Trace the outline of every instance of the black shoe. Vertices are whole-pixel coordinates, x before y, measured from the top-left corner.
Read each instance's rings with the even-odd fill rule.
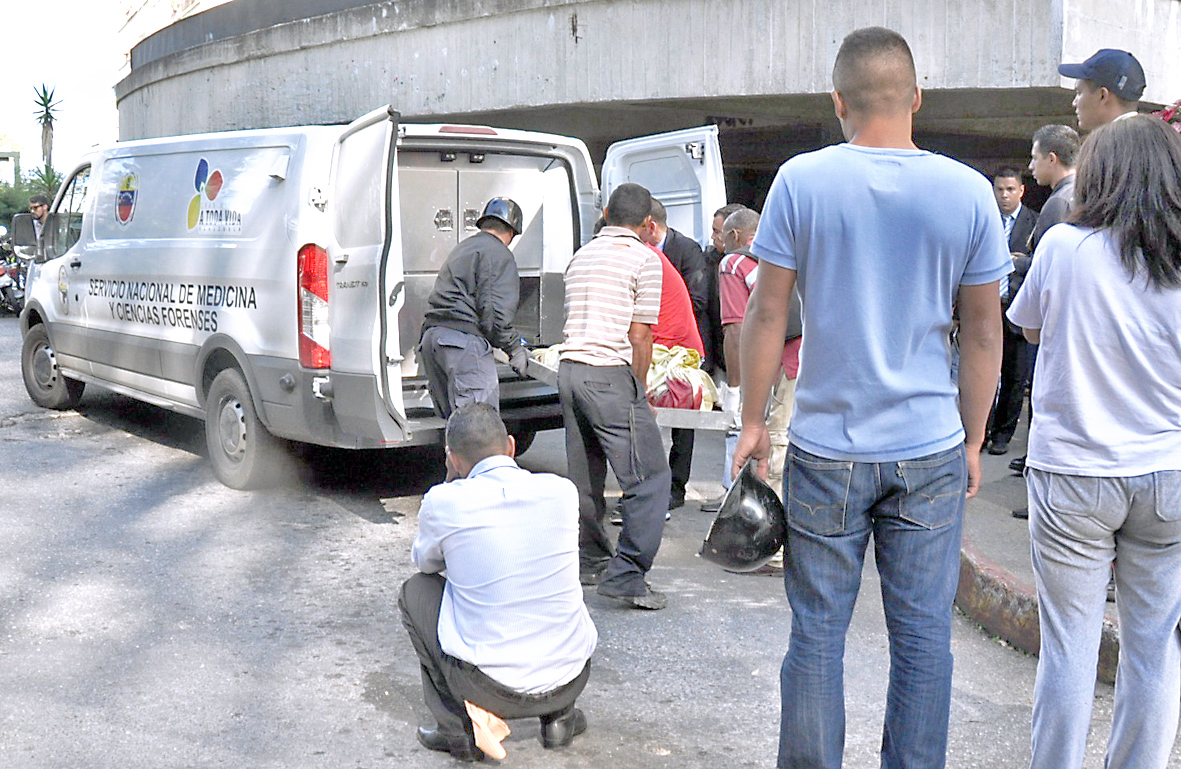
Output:
[[[1011,461],[1009,464],[1009,469],[1016,473],[1023,473],[1026,461],[1026,456],[1022,456]]]
[[[1005,439],[994,439],[988,447],[988,453],[992,455],[1002,455],[1007,453],[1009,441]]]
[[[586,586],[594,586],[598,584],[607,566],[607,562],[605,561],[595,566],[580,566],[580,584]]]
[[[1015,509],[1011,513],[1014,518],[1021,519],[1028,519],[1029,515],[1028,507],[1021,508]]]
[[[444,732],[438,728],[430,729],[419,727],[417,731],[417,740],[425,747],[433,751],[448,752],[453,758],[465,762],[474,762],[481,761],[484,757],[483,751],[475,745],[474,737],[465,734],[453,735]]]
[[[580,709],[574,707],[562,715],[540,716],[541,728],[541,741],[544,748],[549,749],[563,748],[569,745],[574,737],[586,731],[587,727],[587,721],[585,715]]]
[[[664,594],[654,590],[645,582],[645,593],[638,595],[619,594],[600,584],[597,591],[599,595],[620,600],[637,609],[650,610],[661,610],[667,606],[667,598]]]
[[[707,513],[717,513],[720,509],[725,496],[724,492],[723,494],[714,499],[706,500],[701,503],[701,511]]]

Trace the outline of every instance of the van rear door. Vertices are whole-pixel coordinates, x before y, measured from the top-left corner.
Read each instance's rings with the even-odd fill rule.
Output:
[[[707,245],[711,232],[713,212],[727,203],[725,184],[718,140],[718,128],[712,125],[615,142],[608,149],[601,173],[604,203],[616,187],[627,182],[637,183],[647,188],[667,209],[669,226],[687,235],[700,244]]]
[[[349,375],[376,375],[379,398],[396,425],[377,419],[383,442],[398,442],[408,437],[402,391],[400,339],[398,317],[404,301],[404,280],[396,167],[397,157],[398,113],[385,106],[354,121],[340,134],[334,154],[331,192],[327,201],[333,216],[334,239],[328,251],[333,270],[331,283],[332,365],[335,394],[332,409],[346,432],[372,436],[375,417],[373,397],[368,393],[342,392],[341,384],[354,387],[358,379]]]

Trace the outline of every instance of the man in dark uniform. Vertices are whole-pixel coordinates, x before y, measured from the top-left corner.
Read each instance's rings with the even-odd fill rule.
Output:
[[[515,373],[524,375],[529,353],[512,325],[519,302],[519,278],[514,256],[507,246],[521,233],[523,217],[520,207],[509,198],[492,198],[476,223],[480,231],[460,243],[449,255],[438,275],[428,301],[419,348],[420,361],[437,411],[446,419],[456,407],[469,402],[483,402],[499,408],[499,384],[492,347],[504,350]]]

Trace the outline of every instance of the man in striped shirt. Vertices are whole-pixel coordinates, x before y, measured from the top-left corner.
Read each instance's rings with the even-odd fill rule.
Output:
[[[607,226],[572,258],[565,275],[565,338],[559,363],[559,391],[564,413],[569,476],[578,489],[580,517],[580,575],[583,585],[597,584],[599,595],[621,599],[636,608],[654,610],[667,606],[665,595],[651,589],[645,579],[661,542],[670,487],[670,473],[655,417],[646,399],[646,378],[651,359],[653,325],[658,321],[663,273],[659,257],[641,241],[639,234],[648,227],[652,200],[648,190],[632,182],[615,189],[604,211]],[[608,461],[622,488],[623,526],[614,549],[603,526],[606,508],[603,494]]]

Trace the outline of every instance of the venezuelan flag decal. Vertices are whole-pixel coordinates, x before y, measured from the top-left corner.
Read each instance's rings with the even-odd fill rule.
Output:
[[[138,188],[138,176],[134,173],[127,173],[119,183],[116,196],[116,218],[120,225],[126,226],[132,221],[135,211]]]

